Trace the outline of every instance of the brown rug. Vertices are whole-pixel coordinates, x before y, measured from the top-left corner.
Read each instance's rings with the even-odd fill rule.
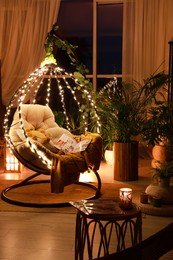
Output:
[[[137,193],[133,198],[133,202],[141,208],[142,212],[148,215],[160,216],[165,217],[172,217],[173,215],[173,204],[163,204],[159,207],[155,207],[151,204],[150,203],[146,204],[144,204],[140,203],[140,193]]]
[[[37,203],[65,203],[69,201],[73,201],[85,199],[90,197],[94,195],[95,191],[91,188],[80,185],[73,184],[66,187],[65,188],[63,193],[56,194],[50,192],[50,183],[44,183],[42,184],[34,184],[16,188],[16,189],[8,191],[7,196],[10,199],[32,203],[32,202]],[[74,213],[77,211],[70,206],[68,207],[40,207],[42,208],[36,207],[25,207],[21,206],[13,205],[1,199],[0,202],[0,211],[11,211],[46,212],[72,213]],[[102,184],[101,193],[101,198],[108,199],[118,199],[119,192],[119,188],[126,187],[132,188],[134,193],[144,191],[144,187],[139,185],[135,186],[134,184],[125,184],[121,182],[111,183],[112,184],[104,183]],[[17,183],[17,181],[11,181],[3,180],[0,184],[0,192],[7,187],[13,184]]]
[[[65,187],[64,193],[56,194],[50,192],[50,183],[45,183],[43,184],[35,184],[17,188],[8,192],[8,198],[17,200],[21,201],[39,203],[53,203],[73,201],[85,199],[90,197],[94,195],[95,191],[91,188],[75,184]],[[145,191],[146,187],[147,186],[141,185],[137,182],[128,183],[118,182],[113,183],[102,183],[101,194],[100,198],[105,199],[114,199],[118,201],[119,193],[119,189],[123,187],[127,187],[132,188],[133,192],[133,202],[138,205],[141,209],[143,213],[151,215],[162,216],[173,216],[173,205],[163,205],[159,208],[154,207],[150,204],[141,204],[139,200],[140,196],[140,193]],[[77,212],[72,206],[64,207],[26,207],[14,205],[6,202],[1,199],[0,202],[0,211],[9,211],[28,212],[61,213],[73,214]],[[13,184],[17,183],[17,181],[9,181],[5,180],[0,182],[0,192],[5,188]]]

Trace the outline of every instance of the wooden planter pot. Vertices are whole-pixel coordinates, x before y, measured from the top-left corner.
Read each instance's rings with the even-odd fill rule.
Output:
[[[135,142],[128,143],[124,143],[114,142],[113,148],[114,154],[114,180],[121,181],[134,181],[138,179],[138,142],[134,141]]]

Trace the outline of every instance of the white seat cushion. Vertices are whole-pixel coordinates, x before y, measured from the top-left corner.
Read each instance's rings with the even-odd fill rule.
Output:
[[[21,124],[19,120],[19,109],[21,109],[21,115],[24,128],[31,128],[36,130],[41,129],[45,129],[47,133],[49,133],[53,139],[59,137],[64,133],[71,135],[71,133],[67,130],[61,127],[55,122],[55,118],[53,113],[51,109],[47,106],[40,105],[36,104],[22,104],[16,111],[14,115],[12,124],[11,125],[9,133],[10,137],[13,142],[20,142],[21,140],[16,130],[22,129],[21,128]]]

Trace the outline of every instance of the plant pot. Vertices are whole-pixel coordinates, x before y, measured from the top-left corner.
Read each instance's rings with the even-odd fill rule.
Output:
[[[114,159],[113,154],[113,150],[105,150],[105,159],[108,165],[113,165]]]
[[[160,207],[161,205],[161,199],[156,197],[152,197],[152,202],[151,200],[153,207]]]
[[[161,163],[167,162],[172,160],[172,155],[170,151],[170,148],[172,151],[172,148],[167,147],[169,146],[161,145],[155,145],[152,150],[152,154],[153,158],[152,163],[151,163],[153,168],[156,167],[158,167],[159,164],[156,162],[159,161]]]
[[[169,177],[165,178],[160,178],[158,181],[158,186],[164,188],[169,188],[170,186],[170,182],[171,178]]]
[[[126,143],[114,142],[113,146],[114,158],[114,180],[121,181],[134,181],[138,179],[138,142],[136,141],[128,143]]]

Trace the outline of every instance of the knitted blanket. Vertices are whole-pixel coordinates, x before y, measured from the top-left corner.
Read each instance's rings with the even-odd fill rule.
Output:
[[[65,154],[61,152],[55,153],[51,152],[40,144],[36,143],[37,148],[43,151],[48,159],[52,161],[51,178],[51,192],[59,193],[64,191],[64,186],[71,184],[78,181],[80,173],[86,171],[90,167],[95,170],[98,170],[99,168],[102,157],[102,139],[100,135],[95,133],[87,133],[78,137],[78,141],[86,139],[91,138],[91,141],[87,147],[85,151],[81,152],[73,153],[69,153]]]

